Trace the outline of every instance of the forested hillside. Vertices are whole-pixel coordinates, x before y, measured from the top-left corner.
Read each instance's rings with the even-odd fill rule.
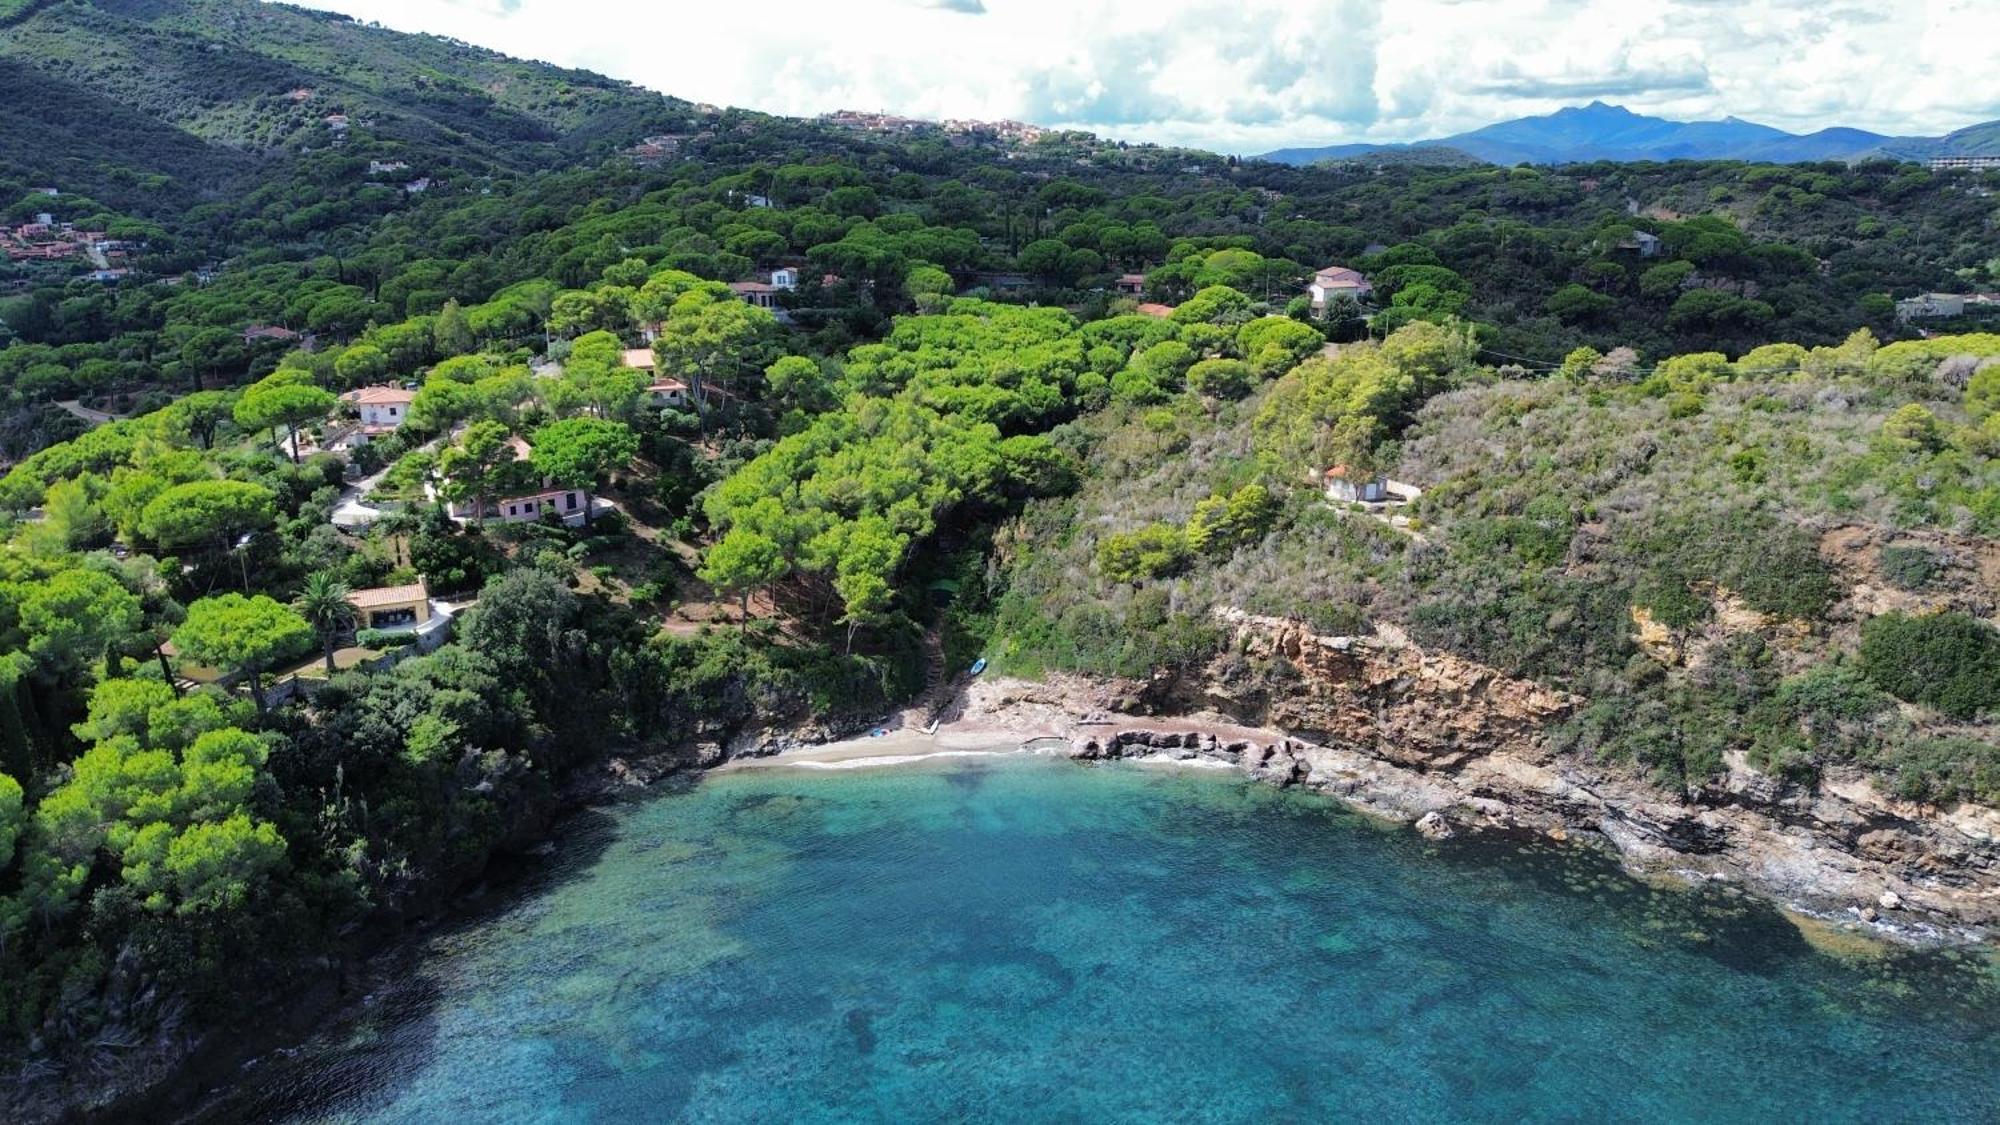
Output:
[[[1972,331],[1920,341],[1891,298],[2000,285],[1994,175],[1933,174],[1913,165],[1606,164],[1548,169],[1296,169],[1061,134],[1015,143],[991,131],[882,133],[681,103],[606,81],[275,5],[57,2],[15,7],[0,48],[0,80],[12,84],[0,202],[22,240],[86,228],[122,245],[115,269],[50,255],[10,263],[0,307],[0,510],[0,1049],[21,1071],[15,1114],[133,1094],[276,999],[301,994],[540,834],[566,791],[610,757],[701,766],[783,732],[856,729],[982,654],[1008,670],[1143,678],[1224,658],[1212,611],[1237,607],[1347,633],[1380,627],[1585,698],[1563,746],[1694,794],[1739,753],[1804,786],[1839,768],[1928,801],[1994,800],[2000,644],[1991,585],[2000,568],[2000,344]],[[1370,291],[1315,307],[1305,286],[1331,264],[1358,270]],[[1353,505],[1382,476],[1414,491]]]
[[[594,152],[600,155],[675,120],[674,104],[664,97],[592,74],[522,62],[464,44],[367,27],[342,16],[250,0],[43,0],[5,19],[0,42],[0,74],[6,74],[8,112],[20,122],[0,136],[0,177],[39,183],[56,179],[123,209],[162,219],[192,199],[215,197],[248,169],[272,160],[347,143],[335,115],[369,134],[368,155],[420,160],[425,172],[527,170]],[[164,186],[174,193],[165,199],[148,198]]]

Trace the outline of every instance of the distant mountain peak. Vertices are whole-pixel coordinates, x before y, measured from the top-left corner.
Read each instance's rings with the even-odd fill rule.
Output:
[[[1961,131],[1947,138],[1891,137],[1853,128],[1833,127],[1802,135],[1730,115],[1719,120],[1684,122],[1637,113],[1624,106],[1595,99],[1584,105],[1564,107],[1548,114],[1499,122],[1457,135],[1399,145],[1355,145],[1286,149],[1266,154],[1261,158],[1295,164],[1309,164],[1328,159],[1360,159],[1392,151],[1407,159],[1421,159],[1426,152],[1436,152],[1442,162],[1469,157],[1493,164],[1555,164],[1600,161],[1660,161],[1684,159],[1730,159],[1776,163],[1863,159],[1887,155],[1914,158],[2000,145],[2000,122]]]

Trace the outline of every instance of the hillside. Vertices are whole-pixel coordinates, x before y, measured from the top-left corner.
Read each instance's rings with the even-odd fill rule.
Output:
[[[19,121],[0,138],[0,175],[24,183],[56,182],[145,214],[151,192],[164,185],[169,207],[214,194],[258,163],[341,144],[372,155],[410,160],[426,172],[534,169],[630,143],[639,135],[680,122],[685,105],[598,75],[525,62],[449,40],[367,27],[343,16],[251,0],[46,0],[7,18],[0,40],[0,77],[10,94],[5,112]],[[166,178],[139,189],[133,174]],[[330,128],[331,115],[346,115],[347,129]]]
[[[1033,678],[1052,671],[1157,680],[1166,668],[1195,677],[1212,659],[1226,663],[1224,612],[1292,620],[1325,635],[1368,636],[1382,630],[1585,700],[1555,739],[1586,759],[1635,765],[1675,792],[1702,791],[1736,758],[1794,781],[1860,767],[1911,798],[2000,801],[2000,689],[1971,686],[2000,655],[2000,633],[1974,626],[1965,656],[1935,670],[1983,701],[1952,705],[1890,671],[1962,623],[1995,617],[1991,576],[2000,570],[2000,481],[1984,388],[1998,387],[1994,336],[1877,348],[1863,334],[1837,349],[1763,348],[1732,365],[1719,355],[1679,356],[1647,372],[1615,373],[1582,356],[1565,377],[1498,381],[1468,365],[1462,340],[1407,328],[1386,342],[1307,362],[1242,400],[1188,397],[1103,412],[1084,431],[1093,471],[1074,495],[1035,503],[995,540],[1008,564],[982,592],[995,621],[991,651],[1002,668]],[[1368,506],[1330,501],[1316,485],[1323,466],[1369,466],[1411,491]],[[1958,380],[1977,367],[1981,391],[1965,395]],[[1959,350],[1987,357],[1940,363]]]
[[[1640,114],[1598,101],[1585,106],[1502,122],[1448,137],[1396,145],[1355,144],[1286,148],[1264,154],[1259,158],[1295,165],[1354,159],[1377,152],[1455,150],[1494,164],[1561,164],[1600,161],[1733,160],[1783,163],[1853,160],[1880,155],[1916,159],[1938,154],[1980,154],[1982,139],[1995,125],[1975,126],[1943,138],[1891,137],[1851,128],[1835,127],[1801,135],[1731,117],[1720,121],[1682,122]]]

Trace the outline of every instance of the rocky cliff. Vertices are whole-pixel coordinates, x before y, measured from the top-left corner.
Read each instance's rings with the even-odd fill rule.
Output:
[[[1615,847],[1634,872],[1736,882],[1814,916],[1864,923],[1912,940],[1985,940],[2000,927],[2000,811],[1972,806],[1943,809],[1893,799],[1858,775],[1831,775],[1810,788],[1761,773],[1737,758],[1725,776],[1699,793],[1676,797],[1619,766],[1579,760],[1551,750],[1546,731],[1577,703],[1574,699],[1461,658],[1424,651],[1390,629],[1365,637],[1323,637],[1294,622],[1230,612],[1234,643],[1203,670],[1140,684],[983,684],[967,700],[963,722],[1027,719],[1063,730],[1076,757],[1087,759],[1164,755],[1221,759],[1275,784],[1307,786],[1439,836],[1468,831],[1532,832]]]

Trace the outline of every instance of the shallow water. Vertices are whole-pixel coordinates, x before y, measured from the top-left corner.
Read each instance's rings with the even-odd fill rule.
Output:
[[[504,909],[436,939],[407,987],[354,1024],[327,1033],[292,1063],[253,1070],[227,1115],[260,1120],[423,1122],[443,1121],[1176,1120],[1992,1121],[2000,1118],[2000,976],[1977,956],[1899,953],[1844,959],[1817,952],[1769,908],[1727,891],[1654,889],[1583,849],[1455,841],[1436,845],[1322,801],[1213,773],[1012,758],[947,760],[888,770],[740,771],[622,809],[566,843],[559,871]]]

